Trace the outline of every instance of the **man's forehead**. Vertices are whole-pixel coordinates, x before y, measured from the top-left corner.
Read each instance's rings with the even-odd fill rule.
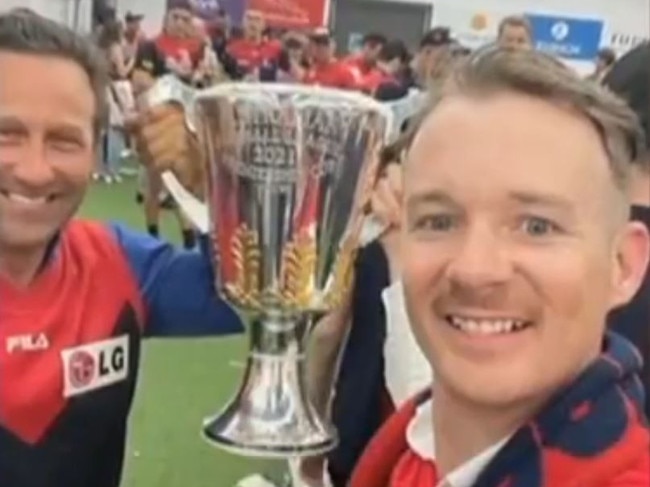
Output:
[[[96,100],[88,76],[81,67],[72,61],[62,58],[12,53],[0,51],[0,69],[3,73],[3,78],[0,84],[0,116],[25,118],[37,113],[46,114],[46,105],[53,113],[49,114],[52,119],[68,117],[86,119],[89,114],[94,117]],[[52,82],[43,83],[43,76],[52,76]]]
[[[410,168],[417,168],[417,174],[412,176],[417,179],[422,172],[436,174],[438,166],[444,166],[444,171],[462,171],[470,168],[478,178],[482,174],[501,171],[507,169],[512,172],[532,175],[538,172],[546,177],[555,171],[559,179],[563,175],[573,178],[577,175],[588,180],[597,177],[613,179],[610,172],[609,161],[598,134],[588,121],[543,100],[506,94],[500,100],[499,95],[491,95],[484,98],[460,96],[452,96],[442,101],[424,121],[406,156],[405,166],[408,174]]]

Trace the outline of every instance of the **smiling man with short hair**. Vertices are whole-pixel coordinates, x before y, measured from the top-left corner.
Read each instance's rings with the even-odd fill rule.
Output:
[[[405,301],[413,331],[436,377],[429,393],[421,394],[388,420],[368,447],[353,476],[352,487],[571,487],[646,487],[650,481],[650,440],[641,405],[640,357],[628,341],[605,330],[609,311],[628,302],[638,289],[648,262],[650,239],[644,224],[629,221],[631,162],[640,154],[642,139],[638,120],[623,102],[595,84],[581,80],[554,59],[530,50],[488,49],[473,56],[452,77],[421,123],[404,163],[401,263]]]
[[[0,485],[16,487],[119,487],[123,464],[128,416],[135,391],[142,339],[147,336],[195,336],[240,332],[243,326],[234,311],[214,295],[214,277],[209,256],[201,252],[178,251],[170,244],[114,224],[73,220],[88,188],[99,136],[104,122],[108,78],[102,57],[86,39],[58,24],[34,14],[12,13],[0,16],[0,182]]]

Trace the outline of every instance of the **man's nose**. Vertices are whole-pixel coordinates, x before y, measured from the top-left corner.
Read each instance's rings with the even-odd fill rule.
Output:
[[[501,232],[487,225],[476,225],[468,230],[459,244],[457,250],[447,268],[448,277],[454,284],[466,289],[487,289],[505,283],[511,276],[513,267],[507,242]]]
[[[54,170],[48,158],[46,145],[43,141],[29,140],[22,148],[13,164],[12,172],[12,176],[15,181],[20,184],[30,188],[39,189],[50,185],[54,177]]]

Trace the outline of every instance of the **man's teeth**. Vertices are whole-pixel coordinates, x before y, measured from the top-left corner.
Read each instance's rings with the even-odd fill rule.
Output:
[[[467,333],[481,335],[487,335],[509,333],[519,331],[523,329],[527,326],[527,322],[523,320],[511,319],[478,319],[464,318],[456,316],[451,316],[448,320],[453,327]]]
[[[47,196],[33,197],[23,195],[9,192],[4,194],[11,200],[19,203],[36,205],[37,204],[42,204],[48,202],[51,198]]]

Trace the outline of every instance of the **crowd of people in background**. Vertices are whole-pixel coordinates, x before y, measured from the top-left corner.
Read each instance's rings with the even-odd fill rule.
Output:
[[[414,53],[400,38],[390,38],[383,33],[370,31],[364,36],[357,52],[340,55],[331,32],[324,28],[307,31],[294,31],[268,26],[262,13],[251,9],[244,13],[241,26],[233,26],[222,8],[208,9],[197,13],[189,0],[175,0],[170,2],[160,34],[151,37],[146,35],[141,27],[143,16],[129,12],[120,20],[112,10],[104,13],[97,26],[95,38],[110,62],[114,85],[110,126],[103,154],[95,178],[107,183],[120,182],[120,161],[132,154],[130,141],[124,137],[122,128],[135,110],[134,97],[128,94],[128,85],[137,66],[143,67],[157,78],[171,71],[195,87],[204,87],[225,80],[300,83],[360,91],[383,101],[395,100],[406,96],[411,88],[429,89],[442,79],[454,61],[466,57],[472,51],[456,41],[447,27],[437,27],[424,34]],[[532,28],[525,17],[511,16],[502,21],[498,31],[498,43],[503,46],[532,48]],[[599,52],[592,78],[600,80],[617,58],[611,49],[604,49]]]

